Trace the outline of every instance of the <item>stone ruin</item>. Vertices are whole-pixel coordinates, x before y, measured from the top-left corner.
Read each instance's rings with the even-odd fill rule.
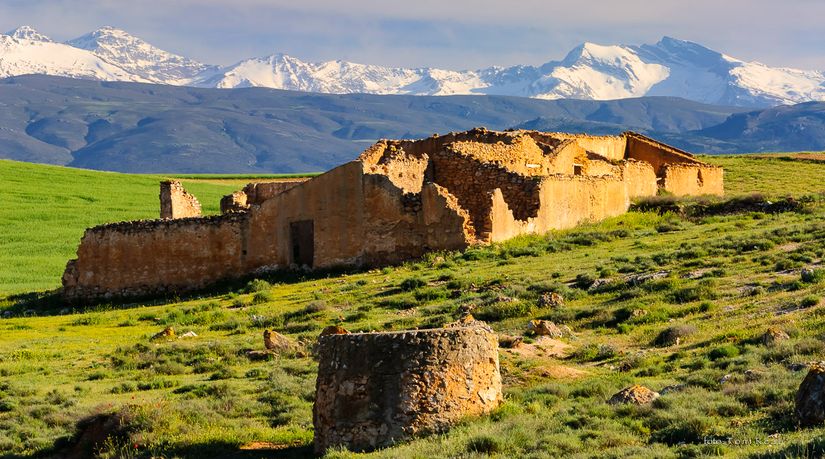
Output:
[[[464,327],[380,333],[334,334],[319,337],[317,352],[319,362],[313,418],[315,430],[315,451],[320,454],[332,447],[343,446],[354,451],[367,451],[388,446],[418,435],[441,432],[465,417],[487,414],[498,406],[502,400],[497,337],[482,325]]]
[[[477,129],[419,140],[381,140],[362,153],[359,158],[309,180],[277,184],[252,184],[224,199],[222,216],[196,217],[194,201],[177,185],[169,184],[171,219],[110,224],[87,229],[74,260],[69,262],[63,277],[63,295],[70,302],[112,297],[179,293],[199,289],[216,282],[284,268],[322,269],[343,266],[378,266],[402,262],[434,250],[462,250],[469,246],[505,240],[521,234],[548,232],[625,213],[634,198],[656,195],[660,190],[675,195],[720,195],[724,193],[722,169],[701,162],[689,154],[639,134],[627,133],[617,136],[595,136],[529,131],[499,132]]]
[[[192,217],[197,217],[201,216],[201,205],[197,199],[185,190],[180,181],[171,180],[160,182],[160,219],[172,219]]]

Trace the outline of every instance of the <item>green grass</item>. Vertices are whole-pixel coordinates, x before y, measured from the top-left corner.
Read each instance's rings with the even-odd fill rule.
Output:
[[[806,372],[793,364],[824,359],[825,316],[820,300],[825,294],[825,280],[815,271],[800,271],[820,264],[825,256],[825,202],[818,196],[796,212],[768,214],[754,212],[690,218],[639,211],[572,230],[518,238],[504,243],[457,252],[435,254],[403,266],[355,273],[309,277],[277,275],[222,291],[169,302],[104,305],[59,316],[60,306],[0,321],[0,454],[27,456],[48,453],[55,443],[73,433],[77,421],[93,413],[117,411],[128,414],[127,438],[105,446],[102,457],[305,457],[311,455],[312,407],[316,363],[308,354],[321,328],[334,323],[358,331],[437,327],[454,319],[460,309],[472,303],[498,333],[524,336],[529,319],[547,319],[573,329],[569,359],[524,355],[504,349],[500,353],[506,403],[489,417],[466,420],[444,435],[429,436],[364,456],[335,449],[327,457],[710,457],[822,457],[825,427],[798,428],[792,418],[793,396]],[[787,165],[797,176],[788,185],[796,197],[817,192],[819,181],[791,163],[759,159],[713,158],[727,165],[728,190],[786,195],[779,184]],[[249,360],[243,350],[263,348],[261,333],[270,327],[292,338],[303,350],[268,361]],[[647,407],[615,406],[605,403],[613,393],[636,382],[658,391],[669,385],[679,387]],[[139,190],[143,179],[154,211],[156,178],[112,175],[111,188],[120,178]],[[198,337],[167,342],[152,342],[149,337],[171,325],[179,334],[192,329]],[[771,325],[786,331],[791,339],[772,347],[761,345],[760,335]],[[19,314],[38,305],[11,298],[0,300],[0,308]],[[566,299],[563,307],[542,306],[541,295],[557,291]],[[281,450],[250,453],[239,448],[253,442],[270,442]],[[639,283],[629,280],[636,274],[666,271],[664,278]],[[59,173],[46,170],[41,180],[52,181]],[[746,170],[767,164],[761,174]],[[29,166],[32,178],[42,166]]]
[[[61,275],[67,260],[74,257],[80,238],[87,227],[114,221],[157,218],[159,210],[158,182],[168,177],[156,175],[132,175],[84,170],[0,160],[0,266],[0,294],[59,288]],[[184,180],[183,185],[199,199],[206,214],[218,214],[220,197],[234,191],[238,186]]]

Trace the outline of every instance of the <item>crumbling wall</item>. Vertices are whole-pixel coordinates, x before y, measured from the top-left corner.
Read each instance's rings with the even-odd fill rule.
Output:
[[[183,292],[201,288],[218,281],[243,275],[246,254],[245,239],[247,220],[245,213],[226,216],[127,222],[104,225],[87,229],[77,250],[77,259],[69,262],[63,278],[65,298],[76,300],[116,297],[143,296]]]
[[[677,196],[694,195],[718,195],[720,196],[724,194],[723,176],[723,168],[705,165],[689,164],[671,164],[663,167],[663,189],[672,194]]]
[[[160,182],[160,192],[159,196],[160,202],[160,218],[165,219],[174,219],[181,218],[196,217],[201,215],[201,206],[198,200],[192,195],[185,190],[180,181],[171,180]]]
[[[295,178],[293,179],[281,179],[276,181],[264,182],[253,182],[246,185],[242,191],[247,195],[247,203],[251,205],[259,205],[263,202],[292,188],[310,179],[308,178]]]
[[[558,145],[550,156],[548,163],[548,172],[544,175],[557,174],[573,175],[577,173],[584,173],[584,170],[578,170],[575,166],[580,166],[587,161],[587,155],[585,150],[578,143],[573,140],[565,140]]]
[[[593,136],[585,134],[555,133],[545,133],[534,131],[523,131],[527,134],[537,139],[548,142],[553,138],[564,140],[573,140],[580,146],[587,151],[595,153],[613,161],[623,160],[626,156],[627,143],[624,136]]]
[[[236,191],[228,195],[223,196],[220,202],[220,208],[221,214],[236,212],[243,212],[248,210],[250,206],[247,202],[247,195],[242,191]]]
[[[663,177],[664,169],[664,165],[682,163],[687,164],[703,164],[687,153],[639,134],[631,133],[625,133],[627,140],[627,158],[647,162],[652,166],[658,177]]]
[[[620,175],[626,187],[628,197],[631,199],[639,197],[655,196],[658,192],[658,183],[655,171],[649,163],[632,160],[628,160],[620,166]]]
[[[321,336],[318,342],[319,365],[313,414],[315,451],[320,454],[332,447],[342,446],[355,451],[366,451],[388,446],[417,435],[444,431],[465,417],[486,414],[496,408],[502,400],[497,337],[480,326],[384,333],[350,334]]]
[[[491,218],[492,222],[491,241],[502,241],[521,234],[534,233],[543,233],[556,229],[567,229],[586,222],[594,222],[626,212],[630,204],[627,187],[622,179],[610,176],[597,177],[591,176],[569,176],[557,175],[544,178],[540,185],[540,210],[534,218],[520,219],[514,216],[507,200],[498,192],[494,192],[491,197],[492,205]]]

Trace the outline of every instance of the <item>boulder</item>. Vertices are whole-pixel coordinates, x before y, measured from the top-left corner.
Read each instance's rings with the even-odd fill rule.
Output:
[[[643,405],[651,402],[660,396],[660,394],[644,386],[638,385],[632,385],[614,394],[608,401],[609,404],[630,404]]]
[[[552,322],[545,320],[532,320],[528,323],[527,332],[540,336],[548,336],[552,338],[560,338],[565,336],[565,331]]]
[[[350,334],[350,332],[344,328],[338,325],[332,325],[324,328],[320,333],[319,337],[333,335]]]
[[[771,327],[766,330],[766,332],[762,335],[761,340],[764,345],[769,347],[774,346],[783,341],[789,340],[790,338],[788,334],[782,330],[776,327]]]
[[[795,415],[800,424],[804,426],[821,425],[825,419],[825,362],[819,362],[811,365],[808,373],[802,382],[797,392],[795,400]]]
[[[277,332],[268,329],[263,332],[264,343],[264,347],[268,350],[276,352],[287,352],[293,350],[295,347],[294,343],[287,337]]]
[[[549,292],[541,295],[537,303],[539,307],[559,307],[564,305],[564,301],[563,297],[559,294],[555,292]]]
[[[162,331],[156,334],[151,337],[151,341],[157,341],[172,340],[176,338],[175,331],[173,327],[169,326]]]

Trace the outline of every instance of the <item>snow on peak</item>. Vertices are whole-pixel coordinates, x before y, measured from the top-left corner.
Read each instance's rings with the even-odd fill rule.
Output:
[[[760,106],[825,99],[825,72],[770,67],[760,63],[741,61],[693,42],[665,36],[655,44],[633,45],[607,45],[585,42],[575,48],[561,61],[552,61],[540,66],[520,65],[469,70],[388,67],[337,60],[310,62],[282,53],[243,60],[228,67],[210,66],[158,48],[123,30],[106,26],[63,44],[55,43],[29,26],[23,26],[0,37],[0,77],[36,73],[84,78],[223,88],[258,86],[281,89],[328,93],[412,94],[419,95],[482,94],[506,95],[549,99],[574,98],[602,100],[646,96],[672,96],[713,104]]]
[[[110,26],[106,26],[67,42],[71,46],[90,51],[99,57],[149,81],[167,84],[186,84],[196,75],[209,69],[208,65],[157,48],[143,40],[124,31]]]
[[[27,25],[26,24],[4,34],[19,40],[25,40],[43,42],[53,42],[50,38],[40,33],[32,27]]]

